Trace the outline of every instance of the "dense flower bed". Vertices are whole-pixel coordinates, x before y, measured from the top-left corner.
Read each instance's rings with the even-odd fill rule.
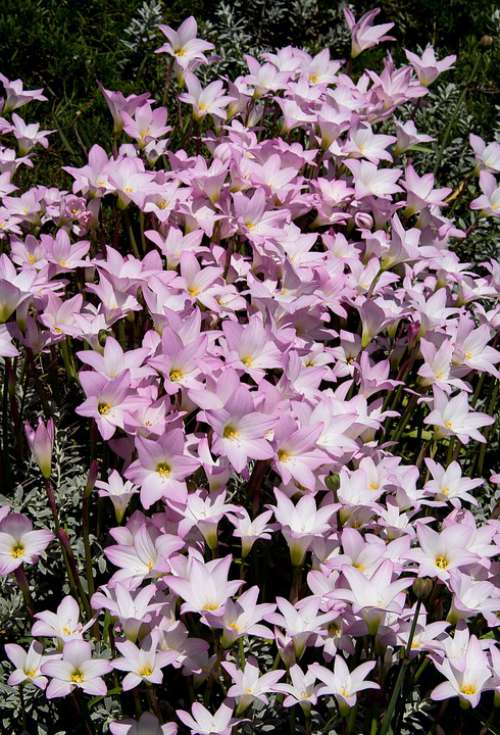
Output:
[[[52,515],[50,528],[6,505],[0,511],[0,569],[24,594],[27,639],[6,643],[10,686],[42,690],[37,701],[60,719],[77,717],[83,731],[155,735],[180,731],[202,735],[253,732],[401,732],[416,705],[429,708],[435,721],[449,717],[472,733],[474,710],[487,701],[486,721],[500,682],[500,657],[493,636],[498,620],[498,521],[473,514],[485,483],[485,444],[493,423],[498,392],[500,264],[490,260],[474,270],[455,255],[453,245],[471,234],[445,215],[458,192],[436,187],[433,174],[415,170],[411,157],[430,137],[398,119],[397,107],[427,95],[427,86],[454,64],[454,57],[437,60],[431,46],[420,56],[407,50],[408,65],[397,69],[388,54],[381,71],[352,72],[352,59],[390,37],[391,24],[376,25],[377,9],[357,20],[346,10],[353,57],[347,62],[289,47],[248,60],[248,75],[201,85],[195,71],[212,58],[213,45],[198,38],[196,22],[190,17],[176,30],[163,25],[167,96],[179,87],[176,122],[147,93],[128,96],[101,88],[115,125],[112,153],[95,143],[83,168],[67,167],[71,192],[39,185],[20,192],[15,184],[18,168],[30,165],[36,145],[47,146],[52,132],[27,123],[16,110],[44,94],[4,77],[0,133],[18,146],[0,148],[0,353],[3,358],[3,472],[7,488],[13,472],[11,449],[28,441]],[[81,554],[74,549],[61,510],[52,454],[60,429],[53,405],[63,373],[79,395],[75,412],[89,432],[85,454],[89,474],[80,501]],[[500,146],[471,134],[480,191],[469,207],[480,217],[500,217]],[[69,591],[53,609],[39,609],[36,598],[36,562],[58,544]],[[25,422],[18,388],[31,380],[39,393],[37,424]],[[98,570],[92,554],[103,543],[108,569]],[[95,713],[104,700],[109,717]],[[182,144],[172,148],[173,127]]]

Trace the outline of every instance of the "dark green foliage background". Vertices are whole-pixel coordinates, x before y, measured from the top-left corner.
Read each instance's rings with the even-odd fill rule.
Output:
[[[164,58],[152,54],[162,37],[155,30],[154,17],[174,26],[191,13],[198,19],[202,33],[211,38],[222,58],[219,70],[236,73],[243,70],[242,54],[290,44],[317,51],[327,44],[335,57],[345,56],[348,50],[348,38],[342,19],[342,3],[329,0],[159,0],[155,2],[136,0],[2,0],[0,11],[0,70],[10,78],[20,78],[29,86],[44,86],[49,97],[48,105],[32,106],[26,115],[39,118],[45,127],[61,129],[61,134],[52,138],[50,150],[41,156],[40,164],[63,182],[58,170],[62,162],[78,164],[83,160],[84,150],[96,140],[104,144],[108,141],[110,128],[105,106],[96,89],[97,78],[107,87],[129,93],[147,90],[154,94],[161,90]],[[446,78],[458,85],[467,85],[466,110],[473,120],[475,131],[488,135],[496,124],[500,86],[500,12],[496,3],[484,0],[381,0],[382,19],[396,22],[394,52],[398,61],[404,59],[403,48],[416,49],[432,42],[441,54],[456,53],[459,57],[457,68]],[[133,49],[124,42],[132,39],[125,31],[134,22],[143,26],[142,5],[156,8],[150,28],[132,38]],[[350,4],[358,15],[376,4],[359,0]],[[382,57],[385,50],[378,49],[363,56],[363,62]],[[485,35],[491,36],[493,45],[485,50],[478,43]],[[473,81],[470,77],[478,55],[482,56]]]

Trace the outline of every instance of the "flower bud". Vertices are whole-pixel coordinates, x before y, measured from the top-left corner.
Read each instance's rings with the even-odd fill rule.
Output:
[[[28,443],[34,459],[38,465],[42,474],[45,479],[51,478],[51,469],[52,453],[54,442],[54,424],[52,419],[48,420],[46,426],[40,417],[35,431],[28,422],[25,422],[25,432]]]
[[[416,578],[412,586],[413,591],[417,599],[422,601],[428,598],[431,593],[433,586],[433,579],[426,577],[422,578]]]
[[[494,42],[494,38],[490,35],[486,34],[481,37],[481,38],[479,42],[479,45],[485,48],[491,47]]]

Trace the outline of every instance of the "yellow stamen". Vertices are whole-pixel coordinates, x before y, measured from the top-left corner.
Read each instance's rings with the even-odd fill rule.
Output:
[[[73,683],[77,684],[81,684],[85,681],[85,677],[83,673],[80,669],[75,669],[71,675],[70,679]]]
[[[173,382],[178,382],[184,377],[184,373],[181,369],[177,368],[176,370],[175,368],[170,371],[169,376],[170,380]]]
[[[239,432],[237,428],[230,424],[228,424],[228,425],[224,427],[223,433],[223,437],[230,440],[234,441],[235,440],[239,437]]]
[[[219,604],[214,602],[208,602],[203,606],[202,610],[205,611],[214,611],[218,609],[219,608]]]
[[[172,469],[170,465],[166,462],[160,462],[156,467],[156,472],[163,478],[167,478],[171,475]]]
[[[21,557],[25,554],[25,546],[21,542],[17,542],[11,549],[10,555],[14,558],[17,559]]]
[[[153,668],[149,665],[147,664],[140,668],[138,672],[139,676],[144,677],[152,676],[151,675],[153,672]]]
[[[100,402],[98,405],[98,411],[100,415],[107,415],[110,411],[112,407],[109,403],[104,402]]]
[[[472,695],[476,694],[477,690],[477,689],[476,685],[472,684],[463,684],[460,688],[460,692],[466,695]]]
[[[287,462],[291,457],[291,455],[287,450],[283,449],[279,449],[277,453],[278,459],[282,462]]]
[[[449,565],[449,561],[446,555],[442,554],[441,554],[437,556],[436,555],[435,562],[436,566],[440,569],[445,570],[447,569]]]

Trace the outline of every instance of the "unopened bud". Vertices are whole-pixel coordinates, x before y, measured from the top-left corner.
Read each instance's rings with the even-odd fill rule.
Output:
[[[494,42],[494,38],[490,35],[486,35],[488,34],[482,36],[479,42],[480,46],[487,48],[492,46]]]
[[[428,598],[431,593],[433,586],[433,579],[425,577],[415,579],[412,587],[415,595],[417,599],[422,601]]]

